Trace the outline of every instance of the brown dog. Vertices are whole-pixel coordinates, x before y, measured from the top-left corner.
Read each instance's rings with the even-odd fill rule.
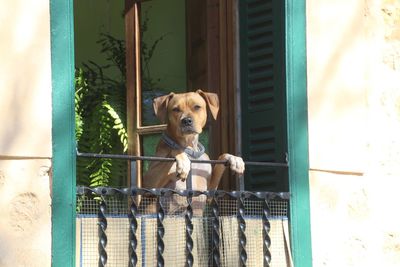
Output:
[[[209,159],[208,155],[204,153],[204,148],[199,142],[198,137],[206,123],[207,119],[207,107],[215,120],[217,117],[219,106],[218,96],[213,93],[208,93],[198,90],[195,92],[191,92],[179,94],[172,93],[154,99],[153,105],[156,116],[163,122],[167,122],[167,128],[156,149],[156,156],[163,157],[171,157],[177,160],[174,162],[152,162],[143,179],[143,186],[146,188],[169,188],[181,190],[186,188],[186,179],[191,169],[192,173],[192,188],[195,190],[208,190],[217,189],[219,183],[225,169],[224,164],[215,164],[213,171],[210,164],[196,163],[191,163],[190,159]],[[228,154],[224,154],[219,157],[219,160],[226,160],[230,166],[231,171],[241,174],[244,172],[244,163],[242,158]]]

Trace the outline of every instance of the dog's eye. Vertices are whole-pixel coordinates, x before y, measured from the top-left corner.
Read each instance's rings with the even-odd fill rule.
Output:
[[[175,107],[171,110],[174,112],[180,112],[180,111],[179,107]]]
[[[194,108],[196,110],[200,110],[201,108],[201,106],[197,105],[195,105]]]

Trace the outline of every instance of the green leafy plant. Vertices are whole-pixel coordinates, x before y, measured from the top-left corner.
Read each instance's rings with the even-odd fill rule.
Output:
[[[83,68],[76,69],[75,82],[75,104],[76,138],[79,151],[84,152],[91,152],[103,154],[121,154],[127,152],[128,142],[126,123],[125,54],[125,46],[123,41],[106,34],[102,34],[98,42],[101,46],[101,53],[105,53],[108,64],[104,65],[100,65],[92,61],[86,64],[83,64]],[[77,183],[82,185],[93,186],[106,186],[111,185],[116,186],[121,185],[125,182],[127,170],[126,162],[107,159],[91,159],[79,158],[77,162]]]
[[[101,47],[100,53],[105,54],[106,64],[100,65],[93,61],[83,64],[81,68],[76,68],[75,79],[75,113],[77,146],[79,151],[103,154],[122,154],[127,152],[128,144],[128,138],[126,124],[126,87],[125,42],[108,34],[101,34],[98,42]],[[77,163],[77,184],[89,186],[122,186],[126,185],[127,167],[127,162],[119,160],[78,158]],[[149,44],[144,42],[144,35],[148,28],[149,19],[146,11],[141,24],[141,31],[142,35],[141,52],[143,102],[147,103],[157,94],[156,90],[159,79],[151,78],[149,64],[159,43],[163,40],[165,34]],[[154,114],[145,112],[144,116],[150,117]]]

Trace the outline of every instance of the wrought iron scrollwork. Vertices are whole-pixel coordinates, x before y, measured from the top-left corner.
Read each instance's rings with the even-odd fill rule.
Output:
[[[164,261],[163,254],[165,246],[164,243],[163,238],[165,234],[165,229],[163,223],[165,215],[165,212],[162,201],[162,197],[165,195],[165,191],[161,190],[157,196],[157,266],[159,267],[163,267],[164,265]]]
[[[129,211],[130,211],[130,216],[129,237],[129,242],[130,256],[129,263],[131,267],[133,267],[137,265],[138,259],[136,251],[138,242],[137,240],[136,233],[138,227],[137,216],[138,209],[136,201],[137,194],[136,190],[133,189],[131,193],[131,203]]]
[[[186,252],[186,266],[189,267],[193,266],[194,259],[193,256],[192,252],[193,248],[193,238],[192,240],[193,226],[192,220],[193,216],[192,199],[192,194],[187,195],[187,206],[185,215],[186,237],[186,246],[185,244]]]
[[[274,199],[287,200],[291,197],[289,193],[260,192],[238,191],[229,192],[223,191],[201,191],[189,190],[155,189],[127,188],[123,189],[101,187],[97,188],[81,187],[77,187],[77,195],[90,195],[96,198],[100,197],[100,201],[98,211],[98,218],[99,240],[98,244],[99,256],[99,266],[106,266],[107,262],[107,253],[106,249],[107,245],[107,207],[106,196],[119,196],[124,195],[130,197],[130,204],[128,209],[129,219],[129,266],[137,266],[138,262],[137,246],[138,246],[137,232],[138,228],[138,209],[138,198],[142,196],[157,197],[157,208],[156,212],[157,224],[157,266],[164,266],[164,234],[165,236],[164,219],[167,210],[163,205],[165,198],[177,196],[186,197],[187,203],[185,215],[186,237],[185,247],[186,255],[186,266],[194,266],[193,248],[194,244],[193,237],[193,204],[192,202],[194,197],[205,196],[208,200],[210,209],[211,234],[210,233],[212,253],[210,261],[211,266],[221,266],[221,250],[220,208],[219,204],[221,199],[225,198],[232,199],[237,201],[237,206],[236,215],[238,223],[239,247],[239,262],[241,266],[247,266],[246,235],[246,209],[245,200],[250,199],[255,199],[262,201],[263,249],[263,256],[264,266],[270,266],[271,260],[271,251],[270,253],[271,240],[269,234],[271,227],[269,220],[270,215],[270,201]]]
[[[238,203],[237,204],[238,209],[237,212],[238,225],[239,237],[239,254],[240,266],[246,266],[247,259],[246,244],[247,241],[245,232],[246,228],[245,214],[244,195],[244,193],[240,193],[238,198],[237,199]]]
[[[211,207],[211,217],[212,233],[211,237],[212,247],[212,266],[220,266],[220,228],[219,213],[218,192],[216,192],[212,194]]]
[[[270,200],[266,197],[263,202],[263,211],[262,215],[263,229],[263,244],[264,262],[264,266],[269,267],[271,262],[271,253],[269,249],[271,245],[271,240],[269,236],[269,234],[271,227],[270,223],[268,219],[270,212],[269,201]]]
[[[106,250],[107,242],[107,236],[106,232],[107,226],[107,219],[105,214],[107,206],[106,207],[106,202],[103,195],[101,195],[101,200],[99,206],[98,217],[99,223],[98,221],[99,229],[99,243],[98,247],[99,251],[99,267],[103,267],[106,266],[107,262],[107,258],[108,258]]]

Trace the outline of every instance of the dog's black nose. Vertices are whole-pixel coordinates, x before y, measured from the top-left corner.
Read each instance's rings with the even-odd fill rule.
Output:
[[[193,122],[192,118],[190,117],[186,117],[181,120],[182,126],[192,126]]]

